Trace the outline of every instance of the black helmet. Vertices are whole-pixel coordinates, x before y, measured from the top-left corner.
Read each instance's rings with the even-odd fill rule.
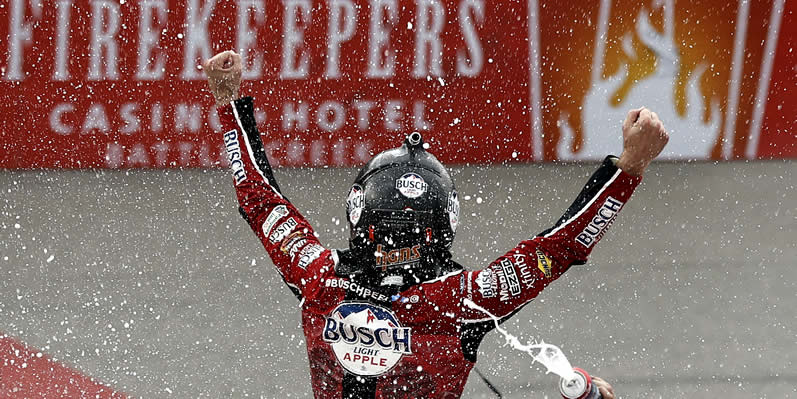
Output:
[[[460,266],[451,261],[450,250],[459,220],[459,202],[453,182],[446,168],[431,154],[427,152],[420,133],[412,132],[402,146],[384,151],[373,158],[361,169],[349,193],[346,204],[347,217],[350,227],[350,267],[345,273],[357,275],[374,285],[404,287],[437,277]]]

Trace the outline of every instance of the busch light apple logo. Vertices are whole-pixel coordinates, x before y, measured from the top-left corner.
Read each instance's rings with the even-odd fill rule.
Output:
[[[421,176],[415,173],[407,173],[396,180],[396,189],[403,195],[408,198],[417,198],[424,194],[427,191],[428,185]]]
[[[326,319],[323,335],[323,340],[331,345],[339,363],[348,371],[357,375],[368,376],[376,376],[384,374],[391,370],[401,359],[405,355],[411,354],[411,328],[401,326],[397,319],[391,311],[371,304],[355,302],[347,302],[339,305]]]
[[[365,205],[365,197],[363,188],[355,183],[352,187],[346,201],[347,211],[350,223],[354,226],[356,226],[360,218]]]

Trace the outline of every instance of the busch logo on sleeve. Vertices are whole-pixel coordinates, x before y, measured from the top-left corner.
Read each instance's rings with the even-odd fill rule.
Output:
[[[496,296],[497,288],[497,278],[490,268],[488,268],[479,272],[477,276],[475,281],[478,287],[479,292],[483,298],[491,298]]]
[[[272,244],[282,241],[287,235],[293,231],[298,224],[295,219],[291,217],[279,226],[275,228],[269,239]]]
[[[391,370],[401,359],[405,355],[411,354],[411,328],[401,326],[394,314],[390,310],[367,303],[348,302],[341,304],[327,316],[322,337],[324,341],[330,344],[339,363],[348,371],[354,374],[364,376],[376,376],[384,374]]]
[[[417,198],[424,194],[427,191],[428,185],[421,176],[415,173],[407,173],[396,180],[396,189],[403,195],[408,198]]]
[[[577,242],[588,248],[601,238],[607,228],[612,224],[615,219],[617,214],[621,209],[624,203],[609,196],[590,222],[576,238]]]
[[[314,261],[318,259],[324,250],[323,246],[316,244],[309,244],[302,249],[299,254],[298,266],[304,269]]]
[[[364,191],[361,186],[354,184],[351,189],[346,202],[347,210],[348,215],[350,223],[354,226],[356,226],[359,220],[365,205],[365,198]]]
[[[246,173],[244,168],[237,132],[236,130],[231,130],[223,135],[224,143],[230,164],[230,167],[233,173],[233,176],[237,185],[246,180]]]
[[[275,225],[281,219],[289,214],[288,208],[284,205],[278,205],[270,212],[262,226],[262,230],[265,235],[268,236]]]

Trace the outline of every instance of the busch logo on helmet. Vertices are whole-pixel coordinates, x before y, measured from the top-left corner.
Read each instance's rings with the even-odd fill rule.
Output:
[[[356,226],[359,220],[365,205],[365,197],[363,188],[355,183],[352,187],[348,196],[346,203],[349,220],[352,225]]]
[[[391,370],[401,359],[405,355],[412,354],[411,347],[411,328],[401,326],[394,314],[389,310],[372,304],[353,302],[341,303],[326,319],[322,336],[323,340],[331,345],[338,361],[346,370],[357,375],[370,376],[375,376],[384,374]]]
[[[456,232],[459,220],[460,210],[460,205],[456,191],[451,191],[453,192],[449,193],[447,205],[447,210],[449,217],[450,224],[452,232]]]
[[[403,195],[408,198],[417,198],[424,194],[427,191],[428,185],[421,176],[415,173],[407,173],[396,180],[396,189]]]

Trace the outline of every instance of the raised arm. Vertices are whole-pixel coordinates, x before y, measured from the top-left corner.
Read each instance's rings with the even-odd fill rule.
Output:
[[[659,154],[668,140],[668,136],[656,114],[643,108],[630,111],[623,125],[624,150],[620,158],[609,156],[593,174],[572,204],[555,224],[535,237],[524,241],[482,270],[470,272],[467,277],[472,301],[499,317],[507,317],[537,296],[546,286],[559,277],[572,265],[585,263],[595,245],[604,235],[641,181],[643,172],[654,158]],[[474,322],[488,320],[485,315],[475,311],[466,311],[465,318]]]
[[[309,223],[283,195],[275,179],[255,122],[252,97],[238,98],[238,89],[241,79],[241,57],[231,51],[218,54],[204,63],[204,67],[211,91],[215,97],[223,130],[220,136],[227,153],[241,213],[265,248],[286,283],[297,296],[305,297],[319,289],[321,276],[331,269],[332,253],[321,245]]]

